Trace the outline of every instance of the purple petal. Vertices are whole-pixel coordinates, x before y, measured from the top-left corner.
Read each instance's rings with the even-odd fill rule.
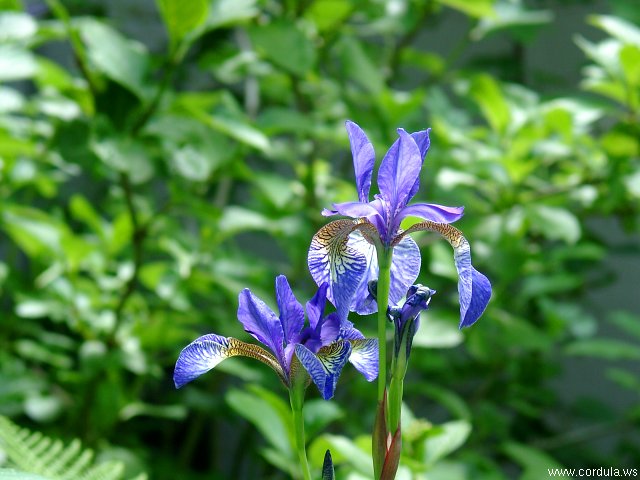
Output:
[[[276,298],[280,316],[279,318],[284,335],[285,343],[288,344],[297,341],[298,336],[304,325],[304,311],[302,306],[297,300],[291,289],[287,279],[284,275],[279,275],[276,279]]]
[[[449,207],[436,204],[417,203],[405,207],[400,211],[394,219],[397,223],[396,228],[399,227],[401,221],[408,216],[413,216],[440,223],[451,223],[456,221],[462,217],[464,212],[464,207]]]
[[[314,296],[311,300],[307,302],[306,307],[307,316],[309,320],[309,323],[312,329],[316,329],[317,324],[323,318],[327,297],[328,284],[323,282],[319,287]]]
[[[345,123],[349,138],[352,152],[358,195],[361,202],[368,202],[372,173],[375,161],[375,155],[373,146],[365,134],[359,126],[350,120]]]
[[[323,347],[330,344],[337,340],[341,330],[341,321],[339,315],[335,312],[331,312],[327,317],[323,318],[319,325],[319,336],[321,340]]]
[[[303,345],[297,344],[295,349],[296,355],[300,362],[308,372],[311,378],[318,388],[323,398],[327,400],[333,397],[338,379],[342,369],[348,360],[351,350],[351,344],[347,341],[337,341],[328,346],[321,348],[317,354],[313,354],[310,350]]]
[[[422,131],[412,133],[411,136],[414,140],[419,148],[422,160],[421,168],[424,163],[425,157],[428,151],[430,144],[430,140],[429,136],[430,128]],[[419,189],[420,179],[419,174],[415,182],[410,191],[408,198],[410,200],[416,194]]]
[[[379,362],[378,353],[378,343],[377,339],[359,339],[351,341],[352,350],[348,360],[365,378],[369,382],[370,382],[376,379],[378,375]]]
[[[281,365],[285,365],[284,356],[284,333],[279,319],[271,309],[261,300],[251,293],[249,289],[244,289],[239,295],[238,319],[243,325],[245,330],[258,340],[270,348],[277,358]]]
[[[421,257],[419,248],[413,239],[406,237],[394,247],[391,269],[391,281],[389,299],[389,305],[397,305],[406,294],[410,286],[414,284],[420,272],[421,264]]]
[[[333,210],[323,210],[323,216],[329,216],[337,214],[353,218],[358,218],[365,217],[372,221],[371,219],[381,216],[377,208],[373,204],[373,202],[369,203],[355,202],[345,202],[343,203],[333,204]]]
[[[469,244],[465,239],[458,247],[454,249],[454,258],[459,277],[458,287],[460,302],[460,309],[461,317],[459,328],[469,327],[478,320],[486,308],[491,296],[491,285],[487,277],[476,270],[471,263],[471,257]]]
[[[390,204],[392,215],[405,206],[410,199],[409,195],[419,176],[422,163],[421,153],[414,139],[402,129],[398,129],[399,138],[391,147],[383,159],[378,174],[378,186],[381,194]]]
[[[311,275],[318,285],[328,284],[327,298],[334,304],[341,318],[346,318],[352,298],[367,266],[367,260],[361,252],[348,245],[349,236],[360,225],[356,222],[351,220],[336,220],[322,227],[313,237],[308,254],[308,264]]]
[[[420,251],[417,245],[411,238],[406,236],[394,247],[391,270],[391,280],[389,298],[389,305],[397,305],[405,295],[408,289],[416,280],[420,271],[421,263]],[[379,267],[375,247],[366,241],[363,236],[355,231],[349,238],[348,247],[360,251],[366,261],[366,267],[351,302],[350,309],[361,315],[365,315],[377,312],[378,308],[376,300],[369,291],[369,282],[379,279]]]
[[[233,338],[228,338],[213,334],[209,334],[200,337],[185,347],[181,352],[176,363],[173,377],[176,388],[180,388],[194,379],[212,369],[225,359],[234,356],[246,356],[259,360],[273,368],[285,384],[287,384],[287,376],[279,363],[274,356],[261,347],[243,342]]]
[[[348,320],[343,320],[338,337],[338,339],[353,340],[358,340],[366,338],[359,330],[355,328],[352,322]]]

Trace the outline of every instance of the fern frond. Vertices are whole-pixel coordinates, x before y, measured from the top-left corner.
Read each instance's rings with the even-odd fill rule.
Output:
[[[112,461],[94,464],[94,453],[89,449],[84,449],[78,440],[71,441],[66,447],[60,439],[51,439],[38,432],[34,432],[18,426],[5,417],[0,416],[0,449],[4,451],[10,463],[15,467],[25,472],[40,475],[52,480],[122,480],[124,466],[121,462]]]

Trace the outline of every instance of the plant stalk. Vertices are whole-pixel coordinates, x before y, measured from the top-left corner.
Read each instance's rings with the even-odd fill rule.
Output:
[[[291,405],[296,447],[303,479],[308,480],[312,479],[308,463],[306,452],[306,448],[303,411],[304,395],[305,388],[303,382],[294,382],[290,389],[290,403]]]

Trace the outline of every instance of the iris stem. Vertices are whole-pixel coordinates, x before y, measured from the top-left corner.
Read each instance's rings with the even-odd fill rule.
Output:
[[[387,379],[386,353],[387,349],[386,330],[388,321],[387,312],[389,300],[391,269],[391,264],[393,252],[392,248],[386,247],[377,248],[378,255],[379,273],[377,284],[378,327],[379,368],[378,385],[378,402],[383,401]]]
[[[312,479],[308,463],[306,452],[306,448],[304,422],[303,410],[304,396],[304,382],[294,382],[294,384],[290,389],[290,402],[292,410],[292,417],[293,421],[296,447],[303,479],[308,480]]]

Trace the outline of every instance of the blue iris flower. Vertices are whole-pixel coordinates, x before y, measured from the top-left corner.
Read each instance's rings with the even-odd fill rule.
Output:
[[[309,326],[305,326],[305,314],[303,308],[294,295],[285,276],[276,277],[276,298],[280,316],[276,314],[247,288],[239,294],[238,320],[243,324],[245,330],[269,349],[243,342],[234,338],[211,334],[200,337],[184,348],[180,354],[174,370],[174,384],[179,388],[215,367],[224,359],[234,356],[247,356],[261,361],[271,367],[288,389],[292,386],[302,365],[318,388],[324,399],[329,400],[334,394],[337,381],[343,367],[348,360],[370,382],[378,376],[378,348],[376,339],[366,339],[346,318],[342,318],[335,312],[324,315],[326,301],[327,285],[321,285],[315,295],[306,305],[306,310]]]
[[[378,280],[379,270],[376,249],[393,249],[389,303],[393,305],[397,304],[417,278],[420,270],[421,260],[419,247],[407,234],[421,230],[434,231],[443,236],[454,248],[454,259],[459,277],[458,285],[461,317],[460,328],[472,325],[482,314],[491,296],[491,286],[489,280],[471,265],[471,254],[469,244],[460,231],[450,225],[462,216],[464,208],[425,203],[408,204],[419,190],[419,174],[430,145],[429,129],[410,134],[398,128],[399,138],[386,153],[379,167],[377,179],[379,193],[370,202],[369,195],[375,159],[373,146],[359,126],[348,120],[346,126],[351,145],[359,201],[334,204],[332,210],[323,210],[323,216],[342,215],[354,220],[336,220],[326,225],[314,235],[308,255],[309,270],[317,284],[329,284],[328,297],[343,316],[349,309],[363,315],[377,312],[376,300],[369,290],[369,283]],[[409,216],[423,218],[423,222],[417,223],[404,232],[400,228],[401,221]]]

